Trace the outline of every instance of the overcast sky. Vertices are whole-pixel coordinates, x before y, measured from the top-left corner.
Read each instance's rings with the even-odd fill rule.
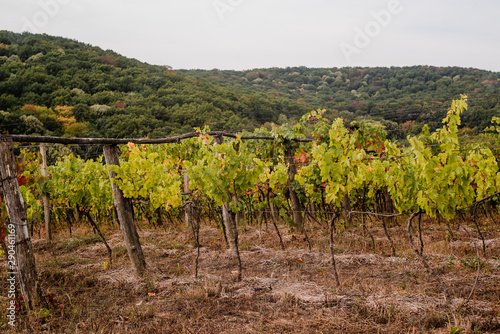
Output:
[[[232,69],[246,69],[268,67],[305,66],[312,67],[377,66],[400,66],[423,65],[472,67],[500,72],[500,1],[496,0],[313,0],[45,0],[0,0],[0,28],[17,32],[28,31],[66,37],[114,51],[126,56],[156,65],[169,65],[175,68]]]

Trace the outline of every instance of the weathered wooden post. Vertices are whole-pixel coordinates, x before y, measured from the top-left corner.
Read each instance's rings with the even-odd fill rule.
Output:
[[[304,228],[302,213],[303,209],[301,204],[293,187],[293,183],[296,173],[296,169],[294,161],[294,150],[291,141],[287,141],[285,144],[285,163],[288,168],[288,186],[291,204],[294,222],[297,232],[302,233]]]
[[[45,230],[46,234],[45,236],[48,241],[52,241],[52,232],[50,222],[50,213],[51,209],[49,196],[44,186],[43,201],[44,214]],[[47,166],[47,156],[46,152],[47,152],[45,143],[40,143],[40,152],[42,157],[41,174],[44,178],[44,183],[45,185],[48,179]]]
[[[138,276],[142,276],[144,273],[146,268],[146,264],[139,238],[133,217],[132,205],[130,200],[124,197],[123,193],[113,181],[116,176],[115,172],[108,170],[108,174],[111,181],[114,203],[117,211],[119,224],[124,238],[128,254],[131,261]],[[107,145],[103,148],[106,164],[109,166],[114,165],[119,166],[119,148],[115,145]]]
[[[184,208],[185,212],[185,223],[186,227],[189,227],[191,224],[191,205],[190,203],[187,203]],[[190,195],[189,180],[189,175],[187,174],[187,170],[184,170],[184,195]],[[189,198],[188,201],[189,202]]]
[[[37,275],[35,259],[29,234],[27,217],[25,204],[19,188],[13,142],[11,139],[0,136],[0,171],[2,187],[9,219],[8,231],[9,233],[7,244],[9,250],[8,255],[15,255],[15,263],[9,263],[8,271],[13,273],[17,264],[17,272],[20,289],[27,309],[31,310],[41,302],[41,294]],[[15,275],[11,274],[11,278],[15,279]]]
[[[351,218],[351,212],[352,210],[350,197],[347,193],[342,199],[342,216],[344,220],[344,226],[346,226],[350,225],[352,219]]]
[[[233,223],[232,215],[233,215],[232,211],[230,207],[230,203],[233,199],[231,194],[227,191],[228,197],[227,203],[224,203],[222,207],[223,219],[226,229],[227,238],[229,242],[229,246],[231,250],[235,251],[235,240],[237,231],[235,231],[236,227]],[[223,135],[219,135],[214,137],[214,142],[218,145],[222,145],[224,141]]]
[[[230,191],[226,189],[226,193],[228,198],[227,201],[223,205],[223,218],[230,247],[230,249],[236,257],[238,262],[238,273],[237,280],[241,282],[242,270],[242,265],[239,248],[238,241],[238,235],[236,215],[230,207],[230,204],[234,199]],[[221,145],[224,140],[222,135],[219,135],[214,138],[215,144]]]

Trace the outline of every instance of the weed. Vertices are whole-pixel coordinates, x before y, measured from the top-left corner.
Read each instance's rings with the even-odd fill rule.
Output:
[[[170,248],[172,249],[176,249],[180,250],[185,251],[188,249],[188,245],[187,247],[186,243],[180,242],[176,240],[173,240],[170,244]]]
[[[103,270],[106,270],[111,269],[112,265],[112,263],[108,261],[104,261],[103,264]]]
[[[452,269],[455,265],[454,262],[455,258],[452,254],[449,258],[448,263],[447,261],[447,266],[448,270]]]
[[[254,246],[252,242],[248,241],[245,241],[240,244],[240,250],[245,251],[250,251],[253,247]]]
[[[466,257],[461,260],[461,266],[469,269],[476,270],[477,270],[478,262],[482,268],[484,265],[484,261],[481,260],[476,257]]]
[[[462,328],[452,327],[451,328],[449,332],[449,334],[458,334],[462,333],[463,329]]]
[[[51,311],[45,308],[41,308],[37,314],[40,319],[47,319],[51,317],[52,317]]]

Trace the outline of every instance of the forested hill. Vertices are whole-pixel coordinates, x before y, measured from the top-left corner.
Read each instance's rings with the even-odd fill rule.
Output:
[[[296,122],[304,113],[318,108],[327,109],[327,117],[343,117],[348,121],[356,119],[370,119],[380,122],[397,138],[404,138],[407,132],[417,133],[425,122],[433,128],[440,126],[450,100],[468,93],[470,105],[469,111],[463,117],[463,126],[481,130],[488,126],[492,116],[500,116],[500,73],[464,68],[439,68],[422,66],[401,68],[277,68],[243,71],[195,70],[174,70],[168,66],[155,66],[122,56],[114,52],[65,38],[25,33],[19,34],[0,30],[0,133],[106,137],[159,137],[193,131],[194,127],[208,126],[213,130],[250,130],[271,122],[280,124]]]
[[[108,137],[157,137],[193,131],[193,127],[209,126],[213,130],[231,130],[252,129],[266,122],[277,122],[279,118],[297,118],[310,109],[286,97],[270,97],[266,94],[250,92],[242,93],[234,89],[215,84],[206,79],[193,79],[177,73],[167,66],[153,66],[120,55],[114,52],[64,38],[25,33],[19,34],[0,30],[0,133]],[[167,63],[168,55],[164,55]]]
[[[206,78],[217,84],[245,89],[249,91],[263,93],[270,97],[282,97],[291,99],[310,108],[326,108],[347,119],[367,117],[395,122],[403,126],[407,130],[413,128],[416,132],[424,124],[428,124],[433,128],[440,126],[450,101],[457,98],[462,94],[469,94],[470,109],[463,117],[463,125],[472,128],[476,127],[480,130],[489,125],[492,116],[500,116],[500,73],[469,68],[447,67],[413,66],[415,67],[367,68],[313,68],[299,67],[258,69],[246,71],[192,70],[176,71],[197,78]],[[386,126],[396,126],[390,122],[384,122]]]

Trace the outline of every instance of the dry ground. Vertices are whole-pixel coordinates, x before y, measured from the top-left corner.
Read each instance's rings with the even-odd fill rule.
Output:
[[[500,333],[500,226],[486,223],[487,254],[482,258],[479,280],[471,298],[467,300],[476,279],[477,265],[475,242],[465,232],[456,230],[457,240],[451,240],[445,226],[425,222],[424,239],[425,247],[424,254],[435,272],[448,286],[451,299],[447,304],[433,277],[427,273],[408,245],[404,228],[396,225],[389,229],[395,241],[397,256],[391,256],[389,244],[378,222],[371,222],[370,229],[375,239],[375,250],[360,226],[351,226],[335,235],[337,262],[342,286],[335,287],[329,253],[327,234],[317,225],[310,226],[311,251],[301,235],[291,234],[284,226],[281,230],[287,250],[281,250],[277,236],[272,229],[240,226],[240,243],[243,265],[243,281],[235,282],[236,259],[226,249],[224,240],[216,227],[204,225],[201,234],[200,276],[194,279],[194,259],[196,254],[190,230],[182,226],[163,229],[141,228],[140,234],[149,272],[141,279],[136,278],[130,268],[128,257],[119,229],[115,226],[102,227],[115,254],[113,264],[109,267],[105,246],[89,227],[81,226],[71,235],[66,231],[56,233],[53,245],[35,237],[33,241],[39,277],[47,304],[35,313],[19,315],[16,329],[3,328],[15,333],[362,333]],[[0,322],[5,323],[6,293],[0,295]],[[0,291],[7,291],[7,282],[3,278],[0,283]],[[6,273],[5,259],[1,260],[0,271]]]

